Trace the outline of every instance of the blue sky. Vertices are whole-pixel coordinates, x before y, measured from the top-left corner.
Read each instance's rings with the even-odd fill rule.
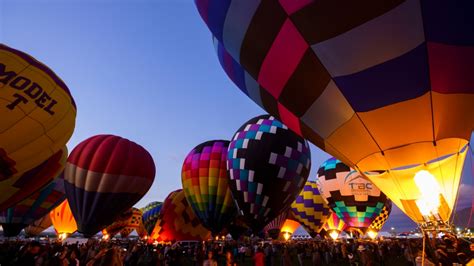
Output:
[[[239,91],[227,77],[219,65],[212,43],[210,33],[200,18],[192,0],[0,0],[0,41],[32,55],[52,68],[69,86],[78,106],[77,122],[75,132],[68,145],[70,149],[83,140],[95,134],[110,133],[128,138],[140,144],[150,151],[155,161],[157,173],[154,183],[148,194],[136,205],[140,207],[153,200],[163,200],[169,192],[181,187],[180,171],[184,157],[197,144],[212,139],[229,139],[241,124],[264,111]],[[312,145],[312,169],[310,179],[315,177],[317,167],[329,156]],[[399,210],[395,210],[388,226],[399,227],[409,221]]]

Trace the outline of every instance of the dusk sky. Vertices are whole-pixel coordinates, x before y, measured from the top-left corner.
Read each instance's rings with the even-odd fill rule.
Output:
[[[30,54],[53,69],[68,85],[77,104],[78,111],[75,132],[68,144],[70,150],[83,140],[93,135],[106,133],[118,135],[134,141],[145,147],[152,155],[155,161],[157,172],[153,186],[148,193],[136,206],[141,207],[151,201],[164,200],[168,193],[181,187],[181,168],[184,158],[193,147],[205,141],[215,139],[230,139],[235,131],[247,120],[265,112],[241,92],[228,78],[220,66],[212,44],[211,34],[199,16],[192,0],[0,0],[0,42]],[[459,208],[470,206],[472,199],[472,165],[469,161],[461,190],[463,194],[459,201]],[[396,207],[386,227],[407,228],[415,225]],[[309,179],[314,179],[319,165],[330,156],[312,145],[312,169]]]

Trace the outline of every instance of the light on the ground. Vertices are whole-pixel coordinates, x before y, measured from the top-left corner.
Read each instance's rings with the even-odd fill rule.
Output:
[[[339,234],[337,231],[334,230],[329,233],[329,234],[332,239],[335,240],[338,238]]]
[[[371,239],[375,239],[377,237],[378,233],[376,231],[372,230],[368,230],[367,235],[368,233],[368,235]]]

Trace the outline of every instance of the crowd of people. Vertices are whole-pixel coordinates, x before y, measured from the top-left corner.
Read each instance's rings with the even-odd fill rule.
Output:
[[[283,242],[273,241],[247,241],[241,242],[231,241],[189,242],[169,244],[147,244],[139,241],[125,240],[107,241],[90,240],[85,243],[65,244],[23,240],[5,241],[0,244],[0,265],[30,265],[35,266],[50,265],[54,266],[77,265],[95,266],[100,265],[108,266],[135,265],[171,266],[178,265],[202,265],[206,266],[231,265],[282,266],[295,265],[421,265],[422,260],[425,265],[452,265],[456,263],[464,265],[472,259],[474,245],[468,242],[450,237],[445,237],[426,243],[426,257],[422,257],[423,240],[419,239],[389,239],[373,241],[344,240],[340,241],[324,240],[296,241]]]

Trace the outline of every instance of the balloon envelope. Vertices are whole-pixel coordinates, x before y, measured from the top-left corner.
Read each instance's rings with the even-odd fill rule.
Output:
[[[4,210],[15,205],[20,201],[23,200],[49,183],[63,171],[66,163],[67,155],[67,149],[65,145],[64,147],[42,163],[18,176],[15,180],[12,178],[0,183],[0,210]]]
[[[143,223],[148,235],[150,235],[152,232],[158,219],[160,211],[164,203],[160,202],[151,202],[146,206],[142,209],[143,215],[142,217]]]
[[[352,2],[284,1],[196,0],[199,12],[213,34],[220,62],[229,77],[246,95],[271,114],[322,149],[363,173],[378,172],[368,177],[399,207],[417,223],[439,220],[447,221],[453,209],[458,190],[466,146],[474,127],[474,80],[472,76],[474,58],[473,15],[473,1],[446,2],[437,0],[420,2],[416,0],[369,3]],[[416,184],[413,177],[422,170],[428,171],[433,177],[431,193],[424,193],[425,187]],[[433,201],[437,202],[436,206],[421,206]],[[431,200],[426,194],[434,195]]]
[[[26,235],[31,237],[40,235],[41,233],[52,225],[52,222],[48,213],[46,215],[38,219],[24,229],[26,234]]]
[[[155,174],[155,167],[152,157],[142,146],[121,137],[110,135],[97,135],[82,142],[76,146],[69,156],[65,171],[66,189],[69,204],[78,226],[78,231],[87,235],[93,235],[113,222],[118,215],[130,208],[148,191],[153,182]]]
[[[254,118],[245,123],[235,134],[229,146],[227,163],[230,177],[230,186],[233,197],[240,212],[244,217],[249,226],[257,233],[269,222],[288,209],[302,188],[308,177],[311,164],[311,158],[308,143],[275,118],[268,115],[263,115]]]
[[[167,242],[170,241],[182,241],[191,240],[202,241],[207,240],[210,236],[210,232],[202,225],[190,206],[185,197],[184,192],[180,189],[169,194],[165,201],[161,210],[159,218],[151,235],[149,236],[154,240]]]
[[[367,229],[377,216],[379,215],[388,199],[386,195],[379,190],[375,185],[357,171],[352,169],[340,161],[334,158],[330,158],[321,165],[318,171],[318,176],[317,180],[321,194],[331,208],[349,227],[358,228],[363,231]]]
[[[76,107],[68,88],[64,83],[51,69],[27,54],[4,45],[0,43],[0,174],[0,211],[10,207],[29,196],[52,180],[58,174],[51,174],[42,175],[47,171],[55,172],[49,166],[44,168],[44,164],[60,164],[61,151],[71,136],[75,127]],[[48,158],[55,162],[47,162]]]
[[[19,203],[13,207],[7,209],[7,210],[0,212],[0,222],[4,230],[4,236],[15,236],[24,228],[38,219],[46,215],[54,208],[67,198],[64,193],[64,181],[61,176],[59,176],[39,191]]]
[[[122,238],[126,238],[127,237],[135,230],[140,237],[144,237],[146,234],[146,232],[143,225],[142,218],[143,213],[140,209],[134,208],[132,208],[132,213],[131,217],[127,220],[126,225],[120,232]]]
[[[229,141],[219,140],[215,140],[202,143],[194,148],[186,157],[182,169],[182,180],[183,190],[187,200],[196,215],[204,226],[216,235],[235,218],[237,213],[228,182],[228,174],[226,166],[226,160]]]
[[[55,230],[58,235],[68,235],[72,234],[77,231],[77,226],[76,222],[72,213],[67,199],[51,211],[49,215],[51,219],[53,226]]]
[[[369,227],[369,229],[371,229],[377,232],[381,230],[388,219],[392,209],[392,203],[389,199],[385,204],[381,212],[375,219],[371,224]]]
[[[277,239],[280,233],[280,230],[287,219],[288,215],[288,211],[284,212],[283,212],[274,219],[263,228],[264,232],[268,234],[272,239]]]
[[[338,233],[339,233],[345,230],[346,226],[347,227],[343,220],[338,217],[337,214],[331,211],[331,213],[326,222],[323,226],[323,229],[327,231],[328,232],[335,231]]]
[[[304,187],[299,194],[295,200],[291,205],[291,211],[295,220],[301,223],[308,232],[314,234],[319,233],[323,225],[331,212],[329,206],[326,204],[324,199],[321,195],[316,182],[312,181],[307,181]]]

